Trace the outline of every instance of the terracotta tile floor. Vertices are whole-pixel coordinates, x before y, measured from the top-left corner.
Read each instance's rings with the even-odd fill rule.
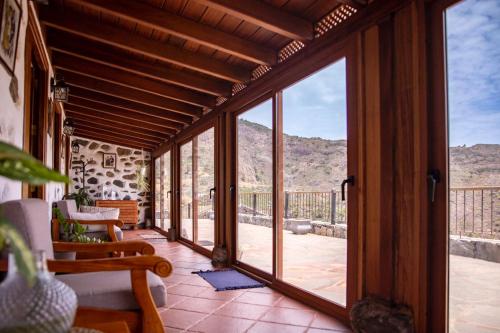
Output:
[[[263,288],[217,292],[199,276],[190,273],[195,270],[212,268],[208,258],[176,242],[170,243],[164,240],[154,239],[149,241],[155,246],[156,254],[168,259],[174,264],[174,271],[172,275],[164,279],[167,289],[167,306],[159,310],[164,323],[166,332],[193,332],[236,333],[241,332],[264,333],[286,333],[305,332],[309,333],[352,332],[337,320],[321,313],[301,303],[291,299],[267,287]],[[155,234],[152,230],[125,231],[125,239],[142,239],[141,234]]]

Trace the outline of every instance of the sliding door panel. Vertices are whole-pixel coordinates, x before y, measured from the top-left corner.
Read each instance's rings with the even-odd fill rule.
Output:
[[[182,238],[191,241],[193,240],[193,142],[189,141],[180,147],[180,221],[180,234]]]
[[[347,198],[342,197],[341,184],[347,177],[347,150],[346,61],[342,59],[299,82],[283,90],[282,122],[283,168],[283,215],[281,232],[283,261],[278,272],[279,278],[290,284],[342,305],[346,306],[347,238]]]
[[[269,273],[273,273],[273,199],[272,187],[273,181],[273,143],[272,134],[273,118],[272,101],[269,100],[239,115],[236,120],[237,128],[237,190],[238,196],[237,219],[237,261],[250,265],[258,269]]]

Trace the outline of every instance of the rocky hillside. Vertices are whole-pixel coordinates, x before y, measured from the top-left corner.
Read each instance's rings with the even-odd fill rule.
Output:
[[[342,180],[346,174],[346,140],[327,140],[319,138],[307,138],[285,135],[285,187],[291,191],[329,191],[334,188],[338,189]],[[270,191],[272,183],[271,176],[272,168],[272,130],[264,126],[244,120],[240,120],[238,129],[239,135],[238,149],[239,153],[239,164],[240,186],[250,191]],[[493,145],[479,144],[471,147],[452,147],[450,151],[451,187],[488,186],[500,186],[500,145]]]

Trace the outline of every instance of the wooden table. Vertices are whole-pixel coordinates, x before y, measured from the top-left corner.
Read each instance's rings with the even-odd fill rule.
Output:
[[[137,228],[138,218],[138,202],[135,200],[96,200],[95,204],[98,207],[102,207],[117,208],[120,210],[119,219],[126,225],[130,226],[134,229]]]

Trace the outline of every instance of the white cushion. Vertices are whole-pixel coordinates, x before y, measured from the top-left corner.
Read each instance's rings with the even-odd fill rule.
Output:
[[[115,209],[117,208],[108,207],[104,207],[90,206],[81,205],[79,209],[80,212],[89,213],[97,213],[104,212]]]
[[[112,208],[111,210],[105,211],[100,212],[100,214],[105,218],[103,219],[115,220],[119,219],[120,211],[118,208]]]
[[[103,216],[102,213],[83,213],[76,212],[68,214],[70,215],[70,219],[78,221],[80,221],[103,220],[108,219]],[[107,229],[106,225],[86,225],[84,226],[88,227],[88,232],[91,232],[106,231]]]

